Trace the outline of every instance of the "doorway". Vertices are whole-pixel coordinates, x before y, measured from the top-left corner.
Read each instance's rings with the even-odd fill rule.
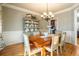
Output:
[[[79,47],[79,8],[76,8],[74,11],[74,25],[75,37],[75,45],[78,45]]]
[[[79,17],[77,17],[77,43],[79,46]]]

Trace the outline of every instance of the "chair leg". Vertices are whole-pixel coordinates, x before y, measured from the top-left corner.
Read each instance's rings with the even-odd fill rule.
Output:
[[[51,56],[53,56],[53,51],[51,51]]]
[[[41,56],[46,56],[46,52],[44,47],[42,47],[41,52]]]
[[[26,55],[30,56],[30,50],[28,53],[26,48],[25,46],[24,52],[24,56],[28,56]]]
[[[36,56],[36,54],[33,55]]]
[[[57,46],[57,57],[59,55],[59,51]]]
[[[60,46],[60,51],[62,54],[62,46]]]
[[[24,47],[24,56],[28,55],[27,54],[26,47]]]
[[[26,56],[26,50],[24,50],[24,56]]]
[[[63,44],[63,50],[65,50],[65,44]]]

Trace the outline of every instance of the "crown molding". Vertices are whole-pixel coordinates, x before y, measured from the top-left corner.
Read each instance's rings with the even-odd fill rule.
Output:
[[[78,5],[79,7],[79,4],[77,4],[73,5],[73,6],[62,10],[54,13],[56,15],[57,14],[61,14],[61,13],[69,11],[76,8]]]
[[[39,13],[32,11],[31,11],[27,9],[15,6],[10,4],[4,3],[0,5],[6,7],[17,10],[28,13],[31,13],[35,15],[41,15]]]
[[[32,11],[30,11],[30,10],[19,7],[9,4],[5,3],[1,4],[1,6],[3,6],[17,10],[28,13],[32,13],[32,14],[40,16],[42,14]],[[69,11],[77,7],[79,4],[77,4],[73,5],[73,6],[59,11],[54,13],[55,15],[58,14]]]

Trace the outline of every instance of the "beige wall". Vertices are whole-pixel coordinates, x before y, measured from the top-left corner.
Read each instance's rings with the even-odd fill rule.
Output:
[[[57,19],[58,26],[58,30],[69,31],[73,31],[74,29],[74,11],[72,10],[70,11],[64,12],[60,14],[55,15]]]
[[[3,27],[2,25],[3,33],[3,38],[5,42],[6,45],[9,45],[18,43],[23,42],[23,18],[25,14],[26,13],[16,10],[5,7],[2,7],[2,23]]]
[[[12,9],[4,7],[3,8],[2,12],[3,10],[2,14],[3,13],[2,15],[4,16],[2,16],[3,20],[3,31],[23,31],[23,18],[25,14],[26,13],[22,12]],[[70,11],[62,13],[54,16],[58,17],[57,18],[58,28],[58,30],[73,30],[74,29],[73,26],[74,28],[73,23],[73,18],[74,20],[73,15],[73,11]],[[40,27],[41,29],[39,30],[43,31],[47,31],[48,29],[46,25],[48,24],[46,21],[40,18]],[[40,16],[39,15],[39,17],[40,17]]]
[[[74,11],[72,9],[71,11],[65,12],[55,15],[57,26],[57,30],[60,31],[73,31],[74,29]],[[44,20],[40,18],[41,20],[40,21],[40,25],[41,31],[48,31],[47,25],[49,24]]]
[[[43,32],[47,32],[48,31],[48,27],[46,26],[48,26],[48,22],[40,18],[40,24],[39,22],[40,27],[40,31]]]
[[[26,13],[22,12],[12,9],[4,7],[2,7],[2,12],[3,24],[3,31],[22,31],[23,29],[23,18],[25,14]]]
[[[8,45],[8,42],[12,44],[12,42],[17,43],[17,42],[23,42],[23,36],[22,35],[23,35],[23,17],[24,17],[24,15],[27,14],[25,12],[21,12],[22,11],[14,10],[14,9],[6,8],[6,7],[2,7],[2,19],[3,19],[2,25],[3,24],[3,31],[5,34],[4,34],[5,35],[5,38],[4,39],[6,39],[5,41],[7,42]],[[66,32],[70,32],[71,34],[70,34],[71,36],[73,35],[71,35],[72,33],[71,32],[73,32],[74,31],[74,25],[73,24],[74,24],[74,18],[73,15],[74,15],[73,10],[72,11],[64,12],[60,14],[55,15],[56,18],[58,18],[56,19],[58,24],[58,29],[57,29],[58,31],[66,31]],[[41,28],[40,30],[42,31],[48,31],[47,25],[49,24],[44,20],[41,19],[39,15],[39,20],[40,20],[40,28]],[[75,36],[71,37],[72,40],[71,41],[72,43],[74,43],[74,39],[72,39]],[[7,42],[7,41],[9,41]],[[6,38],[7,38],[7,39]]]
[[[74,27],[74,10],[72,10],[58,14],[55,15],[55,17],[57,25],[57,31],[63,31],[67,33],[67,37],[66,42],[68,42],[74,44],[75,44],[75,40]],[[49,24],[44,20],[43,21],[40,17],[41,21],[40,19],[40,26],[42,33],[44,31],[48,31],[47,25]]]
[[[3,27],[2,25],[3,31],[3,38],[7,46],[8,45],[14,44],[18,43],[23,42],[23,17],[25,16],[26,12],[22,12],[17,10],[5,7],[2,7],[2,17],[3,23],[2,21]]]
[[[74,29],[74,10],[70,10],[70,11],[65,12],[55,15],[57,19],[57,21],[58,25],[57,23],[58,29],[56,30],[61,31],[65,31],[67,33],[67,37],[66,41],[70,43],[75,44],[75,36],[74,32],[75,34]]]

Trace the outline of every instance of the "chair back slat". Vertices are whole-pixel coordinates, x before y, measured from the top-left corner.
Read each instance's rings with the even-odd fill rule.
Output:
[[[60,43],[63,44],[65,40],[66,36],[66,33],[64,31],[61,35],[61,39]]]
[[[59,42],[59,36],[54,36],[54,44],[58,44]]]
[[[54,44],[55,45],[58,45],[59,43],[59,36],[58,35],[54,35],[52,38],[51,50],[52,49],[53,49]]]

